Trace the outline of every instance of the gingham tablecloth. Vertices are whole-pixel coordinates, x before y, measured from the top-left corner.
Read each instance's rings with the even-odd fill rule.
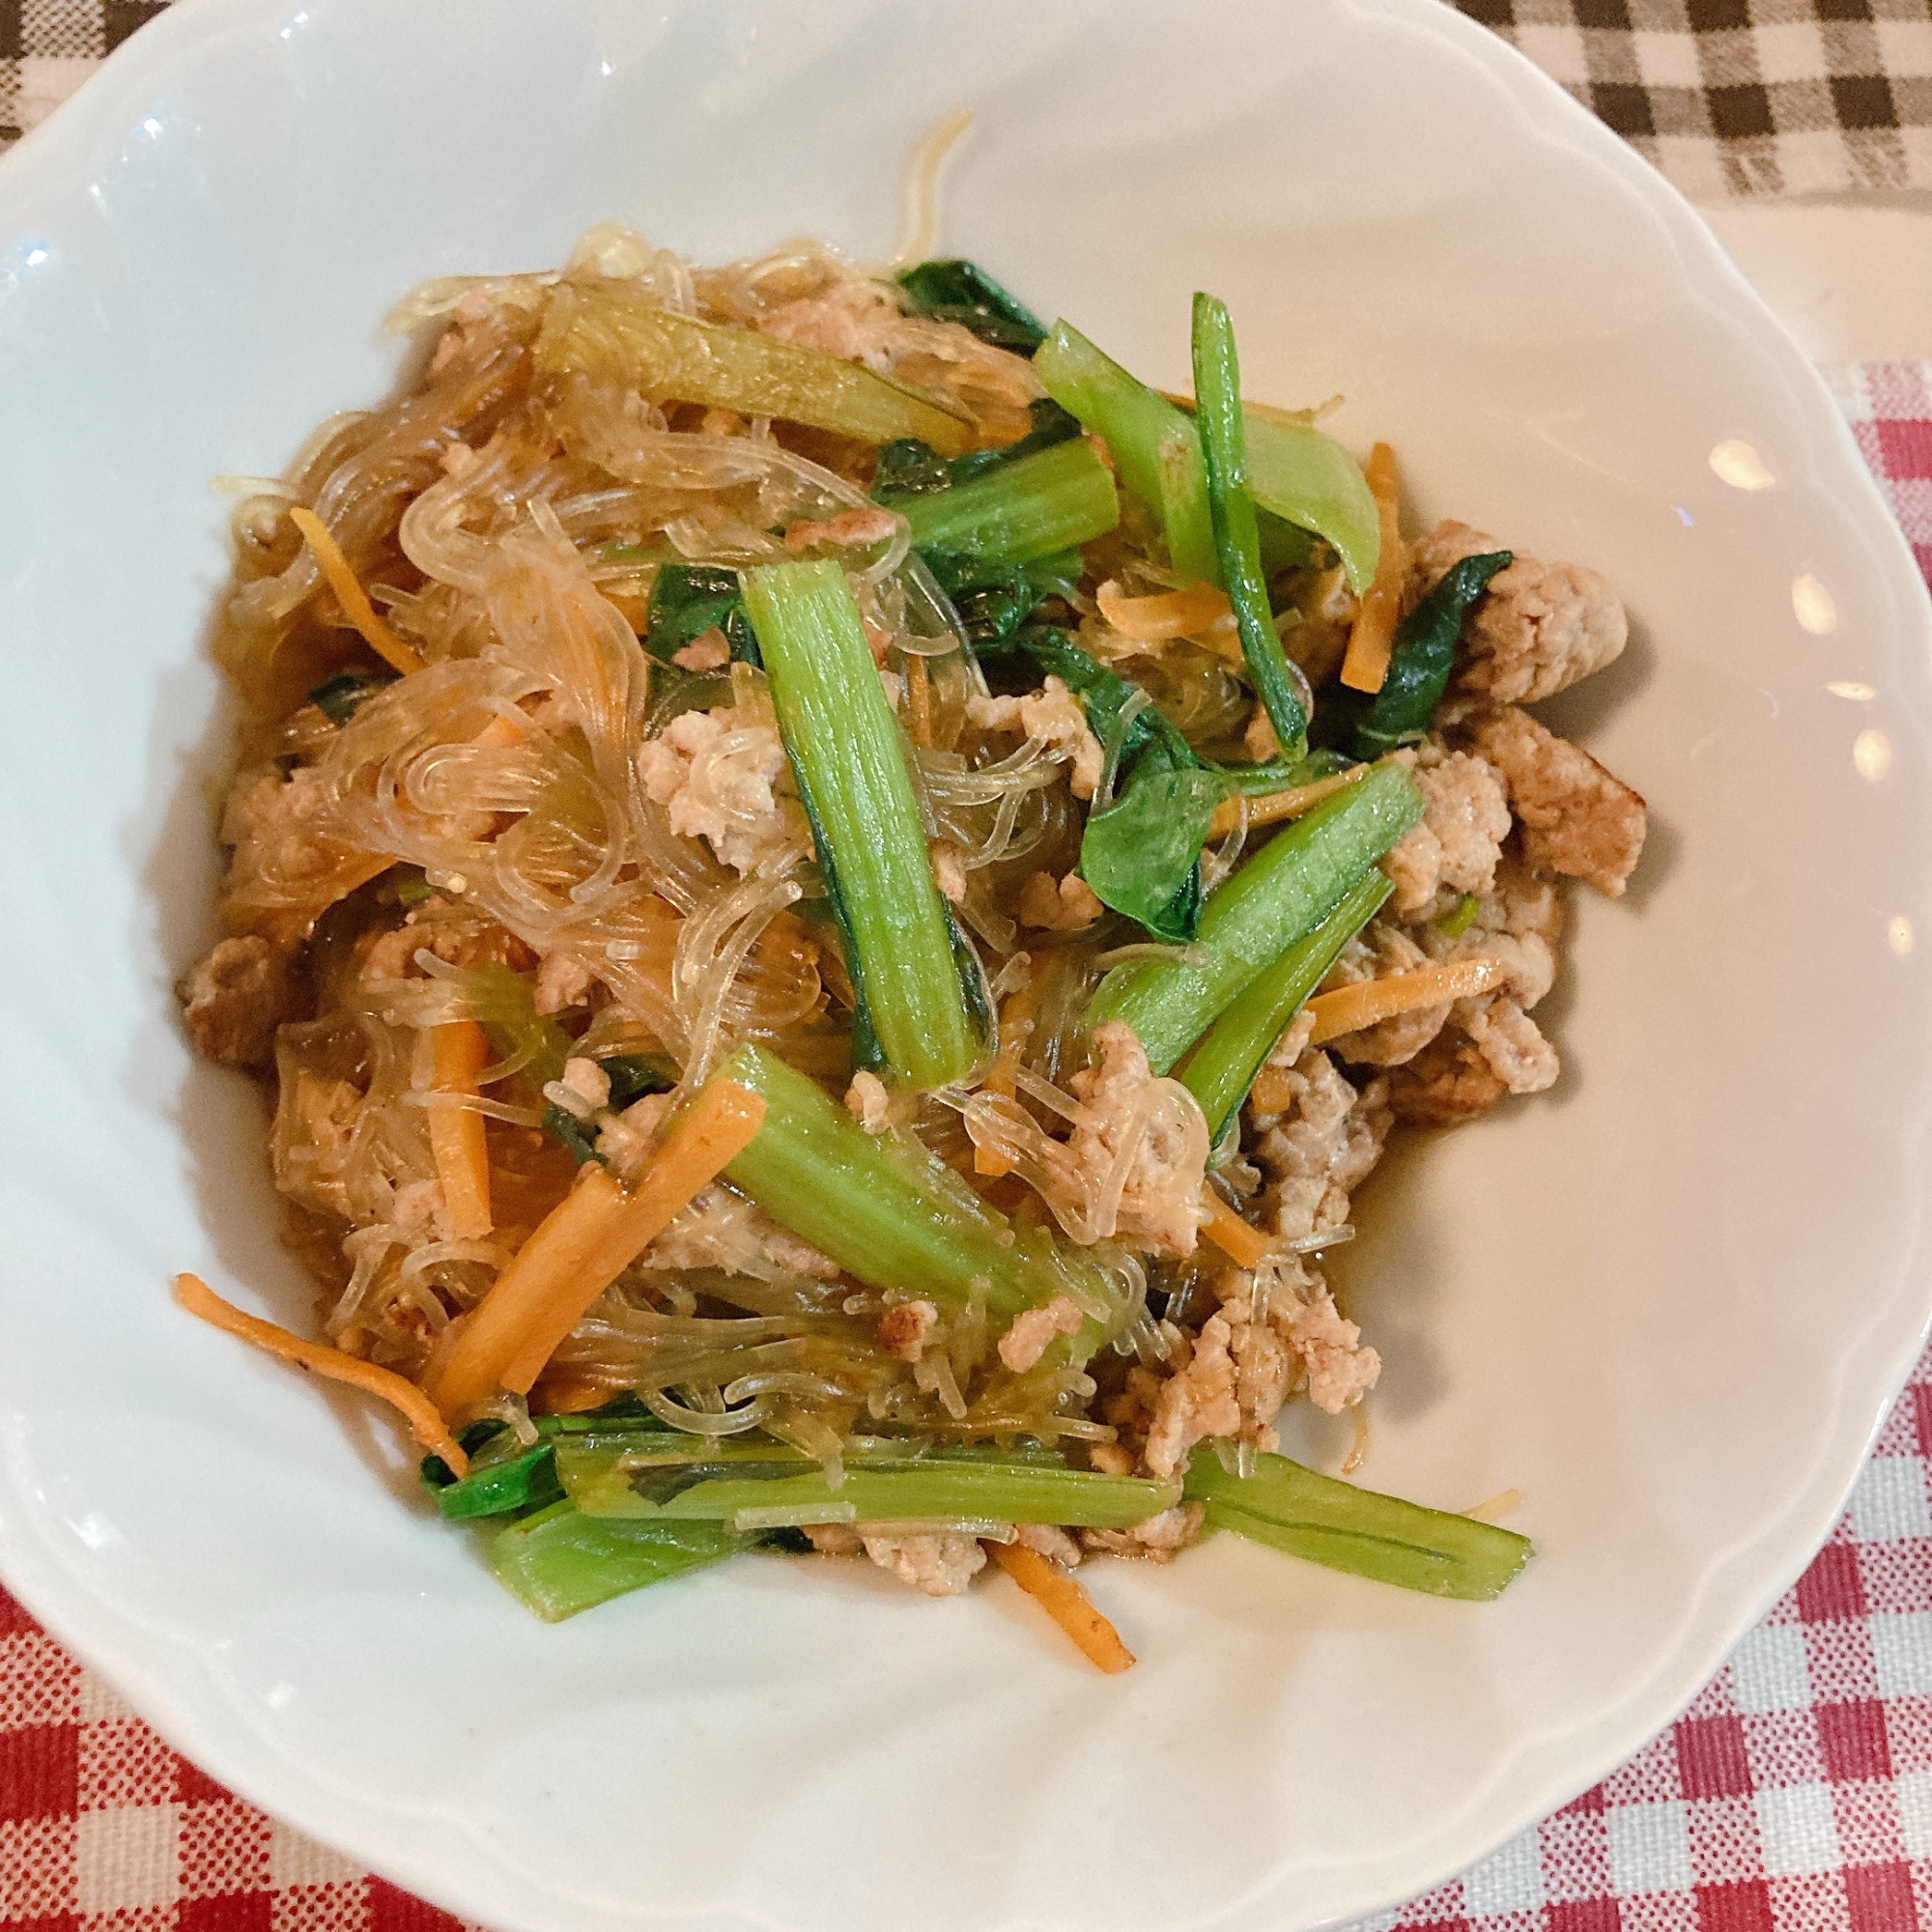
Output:
[[[1615,1774],[1451,1884],[1363,1923],[1355,1932],[1904,1932],[1932,1925],[1932,1350],[1928,1350],[1889,1418],[1845,1513],[1819,1556],[1681,1718]],[[68,1655],[0,1591],[0,1932],[435,1932],[460,1923],[237,1800],[169,1748],[101,1681]],[[1862,450],[1884,484],[1932,587],[1932,363],[1878,363],[1848,371],[1842,398]]]
[[[1461,10],[1512,41],[1693,197],[1932,187],[1932,0],[1456,0]],[[44,117],[99,61],[164,6],[166,0],[0,0],[0,148]]]
[[[1617,1773],[1450,1885],[1365,1922],[1354,1932],[1905,1932],[1932,1921],[1932,1350],[1894,1409],[1844,1516],[1822,1553],[1684,1715]],[[0,1932],[452,1932],[462,1923],[237,1800],[175,1752],[0,1591]],[[1465,12],[1510,38],[1693,196],[1932,186],[1932,0],[1457,0]],[[0,147],[38,123],[165,0],[0,0]],[[1932,364],[1888,362],[1847,372],[1841,400],[1932,585]]]

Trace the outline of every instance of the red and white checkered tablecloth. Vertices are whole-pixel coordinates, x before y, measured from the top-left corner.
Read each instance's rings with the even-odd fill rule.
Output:
[[[1683,1716],[1611,1776],[1450,1884],[1360,1924],[1354,1932],[1904,1932],[1932,1925],[1932,1350],[1894,1408],[1830,1543]],[[172,1750],[96,1675],[71,1657],[0,1589],[0,1932],[452,1932],[462,1923],[238,1800]],[[1841,395],[1855,431],[1932,586],[1932,363],[1877,363],[1850,370]]]

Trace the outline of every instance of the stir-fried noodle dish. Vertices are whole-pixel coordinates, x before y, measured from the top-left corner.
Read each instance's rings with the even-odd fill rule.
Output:
[[[1065,321],[1048,327],[970,262],[864,272],[816,243],[706,270],[612,227],[592,232],[563,271],[430,283],[393,320],[423,337],[419,374],[393,402],[323,423],[281,481],[244,479],[217,648],[244,718],[223,821],[222,939],[180,987],[194,1044],[272,1088],[271,1159],[292,1242],[320,1285],[319,1336],[304,1341],[180,1278],[187,1306],[280,1354],[395,1402],[426,1451],[422,1481],[445,1518],[477,1521],[497,1575],[548,1618],[748,1549],[867,1558],[928,1595],[957,1594],[990,1559],[1041,1600],[1103,1667],[1132,1661],[1071,1573],[1093,1551],[1165,1561],[1217,1528],[1391,1583],[1465,1598],[1495,1595],[1530,1553],[1510,1530],[1385,1497],[1278,1453],[1284,1405],[1360,1414],[1380,1364],[1321,1270],[1392,1131],[1451,1126],[1554,1082],[1558,1057],[1531,1015],[1555,977],[1568,878],[1620,895],[1645,837],[1643,800],[1525,709],[1612,661],[1627,639],[1623,608],[1591,569],[1539,562],[1457,521],[1405,535],[1392,450],[1358,460],[1301,412],[1242,398],[1228,310],[1195,298],[1191,396],[1151,389]]]

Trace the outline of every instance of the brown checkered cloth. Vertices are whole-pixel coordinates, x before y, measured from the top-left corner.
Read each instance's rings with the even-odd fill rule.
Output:
[[[1510,40],[1693,198],[1932,187],[1932,0],[1455,0],[1463,12]],[[167,0],[0,0],[0,148],[36,124],[78,86],[93,65],[165,6]]]
[[[1457,0],[1463,12],[1502,34],[1655,163],[1684,193],[1707,201],[1728,194],[1814,194],[1859,189],[1932,189],[1932,0]]]

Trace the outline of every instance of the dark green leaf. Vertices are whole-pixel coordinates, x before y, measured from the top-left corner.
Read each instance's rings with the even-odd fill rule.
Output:
[[[670,663],[676,654],[713,627],[728,629],[727,620],[737,611],[743,628],[739,577],[734,570],[710,564],[661,563],[654,578],[648,605],[646,648],[654,658]]]
[[[469,1475],[437,1492],[438,1508],[445,1520],[466,1520],[511,1513],[515,1510],[545,1507],[564,1493],[556,1478],[552,1444],[541,1441],[506,1459],[471,1467]]]
[[[901,272],[897,279],[919,313],[938,320],[956,322],[992,345],[1031,355],[1044,338],[1045,330],[1038,319],[994,278],[969,260],[928,260]]]
[[[1104,903],[1137,921],[1158,939],[1185,945],[1198,933],[1204,899],[1199,859],[1216,808],[1228,794],[1224,781],[1201,768],[1162,769],[1151,752],[1127,776],[1110,808],[1090,817],[1081,843],[1080,873]]]
[[[878,459],[871,491],[874,499],[885,503],[902,497],[935,495],[1082,435],[1080,422],[1048,397],[1030,404],[1031,428],[1027,434],[1011,443],[997,448],[972,451],[950,461],[939,456],[930,446],[914,439],[902,439],[883,446]]]
[[[395,681],[392,677],[368,675],[345,671],[327,679],[307,694],[308,701],[313,702],[335,726],[341,727],[349,723],[360,703],[375,692]]]
[[[878,454],[871,494],[878,500],[941,492],[952,486],[950,465],[927,444],[915,439],[899,439],[885,445]]]
[[[603,1159],[582,1122],[561,1107],[553,1102],[546,1105],[542,1118],[542,1127],[561,1141],[571,1151],[580,1166],[592,1159]]]
[[[668,1092],[676,1087],[679,1075],[675,1064],[663,1055],[614,1055],[600,1060],[599,1065],[611,1083],[610,1106],[614,1111],[621,1111],[644,1095]]]
[[[1447,687],[1463,620],[1493,577],[1513,562],[1512,553],[1498,552],[1464,557],[1452,567],[1399,624],[1392,641],[1389,667],[1383,685],[1355,729],[1356,755],[1369,759],[1424,735]]]

